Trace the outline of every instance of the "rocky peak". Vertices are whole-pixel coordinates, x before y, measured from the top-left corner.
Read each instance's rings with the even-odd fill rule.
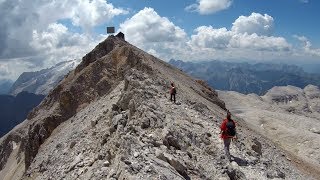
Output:
[[[307,86],[302,90],[305,92],[306,96],[310,98],[310,99],[319,98],[320,98],[320,91],[318,86],[313,85],[309,85]]]
[[[85,55],[82,59],[82,61],[78,67],[76,68],[76,72],[80,72],[83,68],[87,66],[91,63],[100,58],[106,55],[114,49],[121,46],[128,44],[129,43],[125,42],[122,38],[120,38],[112,35],[110,36],[102,42],[97,45],[92,51]]]
[[[264,96],[265,99],[270,102],[279,103],[285,103],[285,104],[289,103],[293,101],[298,101],[301,99],[305,99],[304,93],[302,89],[298,87],[292,86],[288,85],[290,86],[276,86],[269,90],[268,91]]]

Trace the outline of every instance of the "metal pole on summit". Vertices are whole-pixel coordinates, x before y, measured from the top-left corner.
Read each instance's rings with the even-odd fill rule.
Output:
[[[115,27],[113,27],[109,26],[111,27],[107,27],[107,34],[111,34],[109,35],[114,36],[115,31]],[[124,40],[125,40],[125,34],[121,32],[117,32],[119,33],[115,36]]]
[[[115,32],[115,27],[107,27],[107,34],[109,34],[113,35]]]

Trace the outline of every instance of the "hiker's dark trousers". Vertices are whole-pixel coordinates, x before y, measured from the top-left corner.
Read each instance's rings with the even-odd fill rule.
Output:
[[[176,98],[174,93],[171,93],[170,99],[172,102],[173,100],[175,104],[176,102]]]
[[[223,139],[224,143],[224,147],[225,153],[229,161],[231,160],[230,151],[229,152],[230,148],[231,138],[226,138],[228,139]]]

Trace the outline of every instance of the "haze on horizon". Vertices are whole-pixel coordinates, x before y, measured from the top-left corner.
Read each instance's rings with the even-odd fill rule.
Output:
[[[320,64],[320,24],[316,18],[320,16],[320,2],[313,0],[270,0],[256,1],[249,4],[236,0],[199,0],[173,1],[143,0],[138,2],[126,0],[49,0],[45,1],[37,0],[27,0],[23,1],[13,0],[0,0],[0,80],[10,79],[15,80],[23,71],[33,71],[49,67],[59,62],[68,60],[81,58],[106,37],[106,26],[115,26],[117,30],[125,33],[127,41],[152,54],[164,60],[177,59],[192,61],[199,60],[218,60],[267,62],[271,61],[286,62],[296,62],[302,64]]]

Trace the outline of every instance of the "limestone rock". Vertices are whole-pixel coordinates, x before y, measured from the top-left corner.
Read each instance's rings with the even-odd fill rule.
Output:
[[[320,134],[320,129],[315,128],[311,128],[310,131],[316,134]]]
[[[285,179],[285,174],[279,170],[268,170],[267,173],[267,178],[274,179],[274,178],[278,178]]]

